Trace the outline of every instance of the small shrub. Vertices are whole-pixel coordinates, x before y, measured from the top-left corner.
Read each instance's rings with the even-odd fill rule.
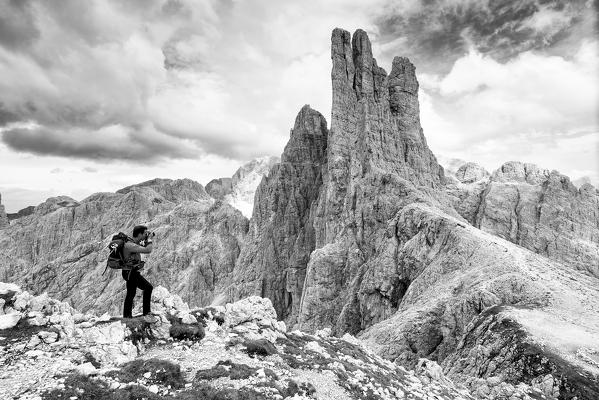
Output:
[[[270,398],[265,395],[247,388],[234,389],[232,388],[216,388],[209,384],[204,382],[198,382],[193,389],[178,393],[175,399],[178,400],[266,400]]]
[[[138,385],[134,385],[124,388],[115,390],[111,390],[106,383],[89,377],[77,374],[71,374],[65,380],[65,389],[55,389],[41,394],[42,400],[63,400],[75,397],[79,399],[94,400],[132,400],[136,399],[157,400],[163,398]]]
[[[178,322],[174,322],[171,326],[169,332],[170,336],[174,339],[179,340],[194,340],[199,341],[205,337],[205,332],[203,326],[200,324],[185,324]]]
[[[222,325],[225,320],[225,316],[223,312],[219,311],[212,307],[208,307],[193,311],[192,313],[196,318],[200,322],[205,326],[207,320],[213,319],[218,325]]]
[[[196,373],[195,380],[206,380],[215,379],[223,377],[227,377],[232,380],[245,379],[255,374],[258,369],[244,364],[238,364],[234,363],[229,360],[223,360],[225,361],[220,361],[213,367],[209,369],[200,370]]]
[[[272,343],[265,339],[260,339],[256,340],[246,340],[241,344],[245,347],[245,351],[252,357],[258,355],[266,356],[278,353],[277,349]]]
[[[312,395],[317,391],[311,383],[303,382],[298,383],[291,379],[288,383],[286,388],[281,391],[281,395],[285,398],[289,397],[293,397],[297,394],[298,395]]]
[[[83,363],[87,363],[87,362],[91,363],[94,367],[98,369],[101,368],[101,364],[91,353],[87,352],[84,355],[84,359]]]
[[[111,376],[122,382],[135,382],[142,378],[147,379],[147,382],[159,384],[166,386],[170,385],[173,388],[177,389],[183,387],[185,383],[181,371],[180,366],[169,361],[154,358],[146,360],[142,359],[137,359],[127,363],[118,371],[109,371],[106,376]],[[151,374],[149,379],[143,376],[148,372]]]

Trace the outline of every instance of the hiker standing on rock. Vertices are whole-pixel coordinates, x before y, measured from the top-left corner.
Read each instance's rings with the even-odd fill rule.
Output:
[[[153,248],[153,243],[151,237],[155,236],[149,232],[146,226],[140,225],[134,227],[132,235],[134,240],[128,241],[124,244],[123,251],[124,260],[128,263],[135,265],[142,265],[129,270],[123,270],[122,273],[123,278],[126,282],[127,291],[124,303],[123,318],[132,318],[133,301],[136,293],[137,287],[143,291],[143,316],[148,316],[148,319],[153,318],[150,316],[151,310],[151,297],[153,286],[141,275],[140,270],[144,268],[141,259],[141,253],[151,253]]]

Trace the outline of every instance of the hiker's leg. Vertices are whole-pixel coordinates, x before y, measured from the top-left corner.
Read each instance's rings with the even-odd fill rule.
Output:
[[[143,291],[143,314],[146,315],[151,312],[151,296],[153,287],[143,276],[139,275],[137,286]]]
[[[125,272],[127,273],[128,278],[126,286],[127,291],[124,303],[123,314],[123,318],[132,318],[133,301],[136,293],[137,283],[137,274],[133,273],[129,276],[129,271],[127,271],[123,271],[123,276],[125,276]]]

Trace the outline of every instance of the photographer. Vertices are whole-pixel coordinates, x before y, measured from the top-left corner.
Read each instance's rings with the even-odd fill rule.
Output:
[[[153,286],[139,273],[143,266],[141,259],[141,253],[151,253],[153,248],[152,238],[155,234],[149,232],[146,226],[139,225],[134,227],[132,235],[133,241],[126,242],[123,249],[124,260],[135,266],[130,270],[123,270],[122,275],[126,283],[127,292],[124,303],[123,318],[132,318],[133,301],[136,293],[137,287],[143,291],[143,315],[145,319],[153,319],[150,314],[151,312],[151,297]]]

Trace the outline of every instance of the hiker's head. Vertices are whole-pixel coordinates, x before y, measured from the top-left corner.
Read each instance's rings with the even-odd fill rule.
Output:
[[[133,239],[143,239],[148,228],[147,227],[142,225],[138,225],[133,228],[133,234],[132,232]]]

